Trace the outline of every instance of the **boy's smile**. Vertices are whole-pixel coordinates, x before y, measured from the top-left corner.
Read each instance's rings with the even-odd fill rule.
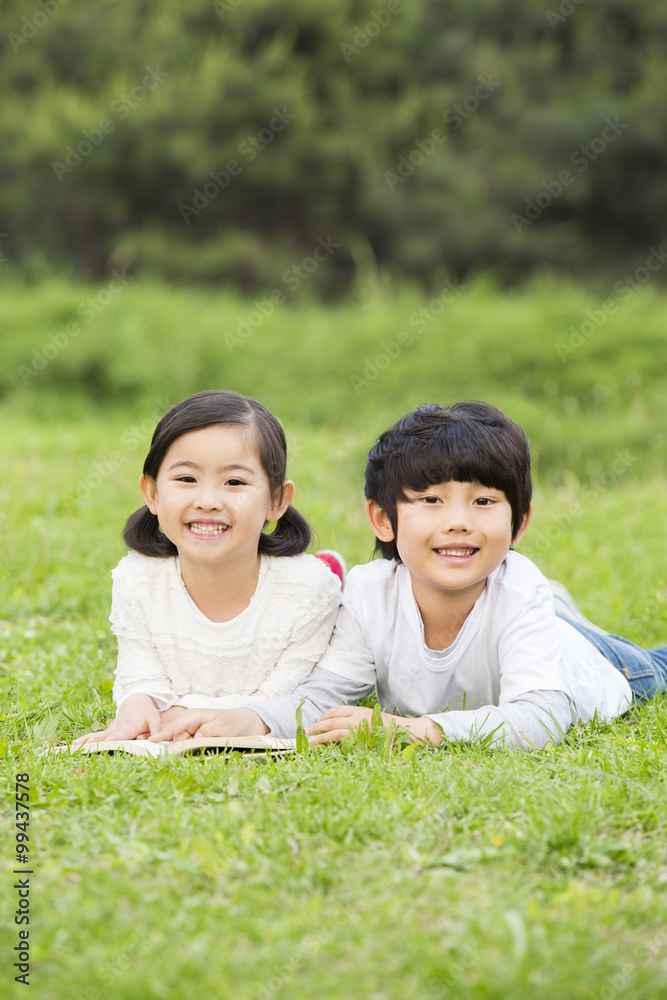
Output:
[[[418,492],[406,490],[407,502],[399,502],[397,506],[397,529],[395,540],[400,557],[409,572],[415,597],[422,611],[444,600],[449,604],[453,600],[459,608],[467,607],[466,615],[484,588],[487,578],[503,561],[512,543],[512,508],[504,492],[475,483],[448,481]],[[367,507],[374,531],[383,540],[389,540],[395,537],[387,514],[369,500]],[[516,539],[522,536],[529,519],[527,515]]]

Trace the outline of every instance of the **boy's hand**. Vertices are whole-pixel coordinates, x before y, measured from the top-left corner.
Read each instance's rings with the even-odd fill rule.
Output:
[[[261,718],[252,710],[245,708],[220,710],[202,709],[192,709],[184,711],[164,727],[150,736],[151,742],[172,741],[176,742],[195,737],[199,738],[213,737],[265,735],[270,731]]]
[[[159,731],[161,727],[160,715],[154,701],[148,694],[135,694],[128,697],[121,706],[114,720],[106,730],[87,734],[78,738],[72,742],[72,746],[109,740],[123,740],[144,739]]]
[[[318,722],[305,727],[305,731],[313,744],[340,741],[342,737],[348,737],[365,718],[370,726],[373,714],[373,709],[363,707],[340,705],[329,709],[323,713]],[[392,715],[388,713],[381,713],[382,724],[388,727],[393,719],[399,727],[407,729],[415,739],[428,741],[433,744],[441,743],[442,735],[438,727],[428,717],[409,718]]]
[[[363,707],[340,705],[331,708],[323,713],[317,723],[306,726],[305,731],[310,738],[310,743],[323,743],[333,741],[340,741],[342,737],[349,737],[365,718],[370,726],[373,713],[372,709]],[[389,717],[383,713],[382,718],[383,724],[389,725]]]

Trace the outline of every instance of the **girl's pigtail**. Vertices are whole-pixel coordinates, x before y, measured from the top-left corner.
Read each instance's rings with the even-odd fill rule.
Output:
[[[127,519],[123,533],[123,539],[128,548],[147,556],[156,557],[165,557],[177,555],[177,548],[159,529],[159,518],[151,512],[148,507],[144,506],[136,511]]]
[[[306,519],[293,506],[289,505],[271,533],[261,533],[259,543],[259,552],[275,556],[291,556],[305,552],[309,545],[312,537],[312,530]]]

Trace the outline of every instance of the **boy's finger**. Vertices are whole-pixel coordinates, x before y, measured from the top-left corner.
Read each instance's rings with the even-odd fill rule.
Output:
[[[331,731],[323,732],[310,736],[308,741],[312,744],[321,744],[329,742],[339,742],[344,737],[348,737],[350,734],[349,728],[342,729],[338,728]]]
[[[355,706],[338,705],[328,709],[320,716],[320,721],[328,719],[351,715],[355,711]]]
[[[335,717],[326,719],[322,718],[319,722],[305,728],[307,735],[329,734],[335,731],[341,731],[348,735],[352,727],[348,719],[339,717]]]

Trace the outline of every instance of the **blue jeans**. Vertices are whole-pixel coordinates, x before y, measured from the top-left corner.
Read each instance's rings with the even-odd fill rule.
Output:
[[[626,639],[618,636],[600,633],[560,615],[582,635],[618,670],[626,677],[633,693],[633,700],[646,700],[667,690],[667,646],[646,650]]]

